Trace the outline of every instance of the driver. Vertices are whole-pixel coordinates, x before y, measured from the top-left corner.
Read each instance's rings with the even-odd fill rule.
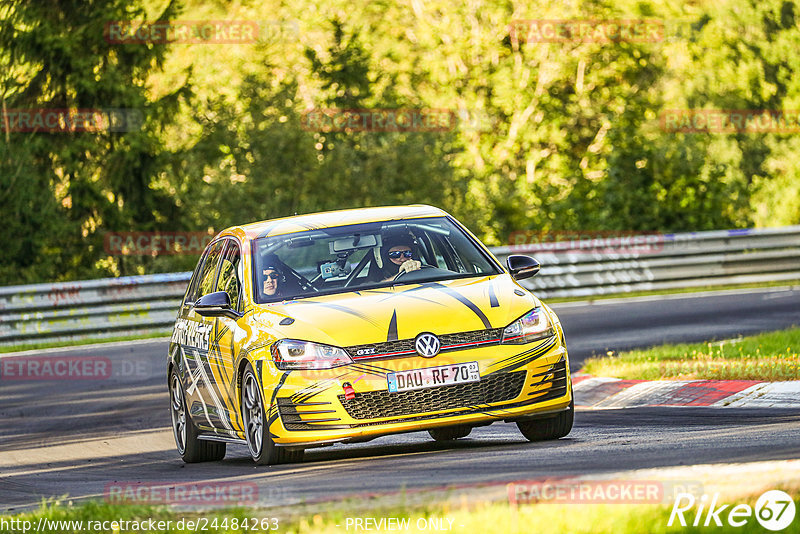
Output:
[[[383,265],[384,277],[383,282],[393,281],[402,273],[421,269],[421,261],[413,259],[414,239],[407,235],[400,235],[385,238],[381,250]]]
[[[281,296],[280,285],[286,280],[281,270],[275,265],[268,264],[262,269],[263,283],[263,292],[266,297],[270,297]]]

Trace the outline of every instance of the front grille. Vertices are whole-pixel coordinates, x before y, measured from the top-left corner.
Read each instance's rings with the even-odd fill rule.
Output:
[[[490,345],[499,343],[503,332],[503,328],[498,328],[455,333],[438,336],[441,344],[441,352],[466,349],[476,345]],[[344,349],[355,359],[376,358],[416,353],[413,339],[400,340],[350,346]]]
[[[462,408],[480,404],[486,404],[504,402],[516,398],[520,393],[524,384],[526,375],[525,370],[509,373],[499,373],[486,376],[478,382],[450,385],[397,393],[391,393],[387,391],[377,391],[357,393],[355,399],[347,400],[341,394],[337,397],[349,415],[355,419],[366,419],[401,416],[443,410]]]
[[[365,356],[374,357],[401,352],[415,352],[413,339],[405,339],[396,341],[357,345],[344,348],[353,358],[361,358]]]
[[[486,341],[495,341],[499,342],[503,331],[502,327],[497,329],[493,329],[472,331],[450,334],[439,336],[443,347],[446,347],[460,344],[471,343],[478,343]]]

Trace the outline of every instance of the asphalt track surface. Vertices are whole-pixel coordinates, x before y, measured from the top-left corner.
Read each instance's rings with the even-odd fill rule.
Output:
[[[268,506],[336,499],[351,495],[378,494],[421,489],[607,473],[625,470],[709,463],[729,463],[800,458],[800,413],[789,409],[641,408],[577,412],[574,430],[567,438],[547,443],[527,443],[513,424],[500,423],[475,429],[469,437],[451,444],[435,443],[423,432],[381,438],[365,443],[308,450],[303,464],[255,468],[243,446],[229,445],[227,457],[221,462],[185,465],[175,451],[169,419],[165,369],[166,341],[156,341],[49,351],[41,356],[102,356],[112,360],[111,377],[99,380],[65,381],[25,381],[0,379],[0,510],[7,511],[36,507],[42,498],[69,495],[72,500],[103,499],[111,484],[137,483],[248,482],[258,485],[258,504]],[[590,354],[669,342],[718,339],[800,325],[800,290],[770,289],[708,295],[553,305],[564,325],[574,370]]]

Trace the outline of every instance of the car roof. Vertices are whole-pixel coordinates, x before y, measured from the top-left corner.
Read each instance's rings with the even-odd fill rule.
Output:
[[[244,234],[247,239],[280,235],[296,232],[322,228],[326,228],[371,222],[437,216],[448,216],[447,212],[438,208],[426,205],[409,205],[407,206],[394,206],[351,209],[298,215],[252,223],[227,229],[222,234]]]

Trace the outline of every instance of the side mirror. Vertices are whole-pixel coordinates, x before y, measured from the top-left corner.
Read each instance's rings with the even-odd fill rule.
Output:
[[[517,280],[519,280],[531,277],[537,274],[540,269],[540,265],[537,260],[531,257],[523,255],[509,255],[506,262],[507,267],[511,275]]]
[[[235,320],[242,316],[232,308],[229,294],[224,291],[218,291],[204,295],[197,300],[194,305],[194,309],[200,315],[206,317],[227,317]]]

